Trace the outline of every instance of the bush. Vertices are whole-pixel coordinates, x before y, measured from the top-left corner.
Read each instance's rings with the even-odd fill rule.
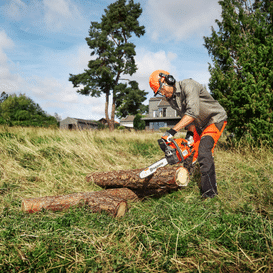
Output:
[[[136,130],[144,130],[145,128],[145,121],[143,120],[142,119],[143,116],[141,114],[137,114],[134,119],[133,121],[133,125]]]
[[[17,95],[15,94],[9,96],[1,103],[1,107],[0,124],[7,124],[10,126],[15,126],[30,127],[28,126],[37,127],[58,127],[58,122],[56,118],[47,114],[42,108],[31,99],[26,96],[27,95],[21,94]]]

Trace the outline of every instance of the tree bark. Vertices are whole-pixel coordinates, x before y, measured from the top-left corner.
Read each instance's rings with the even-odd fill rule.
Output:
[[[87,205],[94,212],[106,211],[111,214],[115,217],[119,217],[124,215],[127,209],[127,201],[125,200],[130,200],[134,201],[138,199],[136,194],[130,190],[125,188],[106,190],[92,192],[87,192],[75,193],[67,195],[59,196],[50,196],[38,198],[23,199],[22,204],[22,210],[31,213],[40,211],[43,209],[57,211],[67,209],[73,206]]]
[[[105,115],[108,125],[110,131],[113,131],[114,129],[114,122],[112,122],[112,118],[109,118],[108,110],[109,108],[109,100],[110,92],[108,92],[110,91],[106,92],[106,96],[105,111]]]
[[[189,177],[188,171],[180,165],[171,166],[160,168],[152,175],[144,179],[140,179],[139,174],[143,169],[127,170],[114,171],[106,172],[102,172],[92,173],[86,177],[86,181],[93,181],[97,185],[103,188],[120,188],[124,187],[132,190],[139,196],[154,195],[150,193],[165,193],[173,190],[177,190],[183,186],[185,186],[185,181],[188,181]],[[178,176],[176,175],[179,169],[181,172],[181,167],[184,171]]]

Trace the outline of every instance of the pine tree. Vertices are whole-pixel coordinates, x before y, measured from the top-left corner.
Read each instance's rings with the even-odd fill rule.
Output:
[[[116,106],[116,116],[120,118],[125,117],[128,115],[135,115],[143,111],[145,112],[144,107],[141,103],[146,100],[145,96],[149,93],[143,90],[139,90],[138,84],[136,81],[133,81],[129,82],[130,86],[128,88],[127,84],[120,84],[118,85],[118,89],[115,96]]]
[[[273,2],[270,0],[257,0],[253,1],[239,0],[226,0],[218,2],[222,7],[222,21],[216,20],[219,30],[217,31],[212,28],[212,33],[211,37],[204,37],[205,45],[213,61],[213,65],[209,64],[209,69],[211,76],[209,83],[209,87],[214,98],[218,100],[223,106],[227,112],[228,116],[228,131],[234,133],[237,139],[244,138],[255,144],[262,143],[272,144],[273,134],[273,68]]]
[[[84,73],[76,75],[70,74],[69,81],[73,82],[74,87],[85,86],[81,89],[77,90],[79,94],[90,95],[95,97],[99,97],[104,93],[106,96],[105,117],[109,125],[110,130],[114,130],[114,119],[116,106],[116,102],[119,92],[123,92],[125,87],[120,81],[123,79],[121,77],[126,74],[131,76],[135,73],[137,69],[134,58],[135,54],[135,45],[129,41],[133,33],[138,37],[145,34],[144,27],[139,25],[138,19],[142,12],[139,2],[135,4],[133,0],[129,0],[127,5],[126,0],[118,0],[107,7],[100,23],[96,22],[91,22],[89,33],[89,37],[86,38],[87,43],[91,50],[91,56],[96,56],[96,60],[90,60],[88,66]],[[110,93],[113,99],[112,103],[111,118],[109,118],[108,111]]]

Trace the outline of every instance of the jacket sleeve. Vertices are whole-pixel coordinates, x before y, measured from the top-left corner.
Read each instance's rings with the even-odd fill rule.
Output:
[[[199,115],[200,105],[200,99],[199,95],[200,91],[198,87],[193,83],[188,83],[185,87],[185,94],[186,110],[185,115],[191,116],[192,117],[196,119]]]

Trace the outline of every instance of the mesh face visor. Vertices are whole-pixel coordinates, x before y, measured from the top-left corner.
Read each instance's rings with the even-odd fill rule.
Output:
[[[159,78],[160,77],[158,81],[159,83],[159,87],[157,91],[154,95],[155,97],[158,93],[160,96],[164,96],[160,94],[160,91],[165,84],[160,80],[164,77],[161,75],[160,74],[163,74],[161,73],[159,74]]]

